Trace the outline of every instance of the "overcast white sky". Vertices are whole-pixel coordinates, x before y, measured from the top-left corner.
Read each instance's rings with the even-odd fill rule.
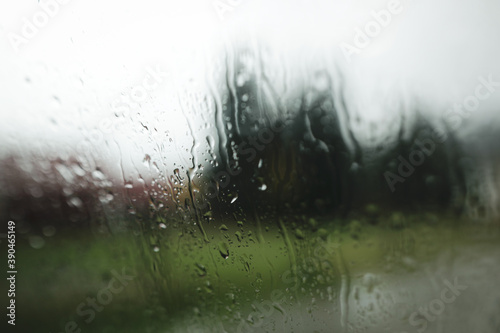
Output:
[[[32,0],[0,1],[0,150],[5,153],[20,142],[30,144],[42,141],[56,145],[73,145],[81,139],[85,128],[93,128],[104,117],[112,117],[111,103],[132,88],[140,84],[147,73],[145,68],[159,66],[173,75],[151,93],[151,98],[141,106],[144,123],[154,123],[161,133],[168,131],[178,140],[177,145],[188,149],[191,144],[186,118],[175,104],[174,90],[185,85],[178,82],[190,75],[196,80],[200,78],[210,60],[210,52],[229,35],[237,36],[240,30],[255,29],[260,36],[285,53],[304,53],[327,46],[337,52],[340,42],[352,43],[356,26],[361,28],[372,19],[369,12],[387,8],[388,1],[353,0],[349,1],[297,0],[262,1],[250,0],[133,1],[129,0],[103,1],[72,0],[60,7],[46,25],[16,51],[9,40],[9,33],[21,34],[23,25],[41,10],[39,2]],[[385,99],[397,89],[410,89],[437,105],[446,105],[471,93],[479,75],[492,74],[500,79],[500,2],[495,0],[466,1],[462,0],[414,0],[402,1],[403,11],[393,17],[391,22],[352,63],[343,63],[353,83],[352,93],[367,119],[383,119],[389,111],[384,107]],[[135,144],[127,146],[130,154],[141,155],[155,144],[143,130],[131,127],[127,132],[119,134]],[[224,14],[226,20],[221,20],[215,7],[216,3],[234,4]],[[500,104],[500,93],[483,104],[483,108],[492,110]]]

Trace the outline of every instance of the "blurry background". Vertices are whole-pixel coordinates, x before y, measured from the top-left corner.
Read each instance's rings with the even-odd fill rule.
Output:
[[[63,162],[75,157],[92,169],[99,168],[113,183],[121,186],[142,178],[150,180],[161,173],[168,178],[176,168],[189,168],[196,159],[195,172],[209,167],[214,158],[203,154],[212,149],[215,155],[219,154],[221,136],[215,116],[217,104],[222,108],[225,76],[232,75],[236,81],[245,78],[231,69],[245,52],[261,62],[261,70],[273,80],[271,87],[281,100],[290,101],[307,87],[321,87],[328,80],[327,90],[335,89],[344,99],[350,120],[341,127],[349,127],[361,146],[369,150],[381,145],[387,147],[402,127],[414,121],[416,110],[429,122],[435,123],[455,104],[474,92],[478,76],[499,78],[498,55],[500,51],[494,39],[500,28],[495,16],[500,7],[496,1],[466,2],[397,2],[398,13],[390,15],[390,23],[355,54],[345,57],[346,43],[356,48],[357,28],[364,31],[366,23],[375,21],[372,11],[380,12],[389,9],[389,2],[359,1],[274,2],[270,4],[258,1],[137,2],[101,3],[18,1],[2,12],[1,68],[2,120],[0,153],[8,166],[17,170],[8,183],[24,176],[17,166],[33,160],[32,154],[43,156],[47,160]],[[498,127],[497,107],[500,94],[492,94],[469,119],[462,122],[455,136],[468,151],[480,155],[494,154],[476,134],[486,137],[485,129]],[[277,119],[276,110],[267,107],[256,114]],[[10,197],[16,191],[27,192],[4,185]],[[45,189],[30,189],[37,197]],[[488,142],[495,140],[494,133],[489,133]],[[280,114],[293,114],[289,107]],[[485,152],[476,152],[479,145]]]
[[[441,277],[465,276],[469,281],[498,273],[497,236],[500,176],[499,165],[500,91],[500,48],[498,44],[500,4],[496,1],[293,1],[217,0],[167,1],[22,1],[2,5],[0,23],[0,220],[18,222],[20,265],[26,265],[24,275],[19,276],[20,299],[19,311],[44,323],[38,329],[61,329],[74,316],[78,300],[95,294],[110,280],[110,268],[130,267],[141,278],[86,330],[109,332],[123,320],[130,331],[233,331],[245,321],[245,332],[262,328],[248,313],[263,320],[267,329],[296,328],[298,332],[406,329],[411,312],[395,315],[394,303],[403,302],[407,308],[428,302],[442,288]],[[455,306],[428,331],[445,332],[469,327],[457,320],[475,304],[484,304],[484,315],[484,332],[498,332],[498,295],[487,293],[494,282],[486,279],[467,302]],[[384,173],[398,174],[399,163],[419,147],[414,142],[432,137],[430,130],[444,127],[448,137],[426,161],[392,191]],[[490,93],[469,116],[463,116],[455,129],[448,121],[454,106],[473,96],[486,79]],[[275,289],[287,291],[287,304],[275,305],[267,315],[252,313],[252,301],[264,302]],[[390,22],[368,37],[365,31],[382,13],[390,13]],[[372,300],[372,285],[377,285],[384,301],[377,300],[371,324],[364,322]],[[291,291],[283,272],[304,284]],[[187,324],[194,313],[205,329]],[[357,284],[370,291],[360,296],[355,293]],[[289,320],[294,315],[309,313],[309,319]],[[39,302],[49,302],[48,311],[39,308]],[[318,246],[329,250],[317,256]],[[344,253],[336,245],[345,240]]]

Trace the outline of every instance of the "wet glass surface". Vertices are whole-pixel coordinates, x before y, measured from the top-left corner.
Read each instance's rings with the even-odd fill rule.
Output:
[[[499,161],[500,51],[493,40],[500,28],[494,14],[500,9],[496,2],[483,0],[481,9],[464,1],[443,3],[378,1],[255,2],[198,0],[191,4],[158,1],[93,4],[54,1],[22,2],[0,16],[6,39],[0,42],[0,244],[5,281],[0,284],[6,332],[439,332],[500,332],[500,291]]]

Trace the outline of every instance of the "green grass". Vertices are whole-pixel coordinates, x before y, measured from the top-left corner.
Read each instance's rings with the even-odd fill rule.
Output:
[[[342,276],[354,278],[368,272],[375,273],[390,272],[394,274],[414,270],[414,262],[422,263],[432,260],[441,250],[478,242],[471,236],[492,234],[491,229],[498,235],[497,228],[442,218],[437,224],[427,218],[392,216],[374,226],[363,219],[359,221],[324,220],[317,223],[298,218],[279,221],[262,221],[262,227],[251,223],[238,224],[235,220],[223,223],[203,222],[206,238],[197,226],[186,224],[168,225],[167,229],[156,229],[120,235],[60,234],[46,240],[45,246],[40,249],[32,249],[26,240],[18,239],[18,268],[17,283],[18,325],[32,332],[62,332],[67,321],[75,320],[83,332],[147,332],[165,332],[186,318],[201,320],[208,316],[235,325],[253,311],[251,306],[272,299],[273,291],[283,291],[287,301],[292,303],[315,292],[341,288]],[[76,307],[88,297],[93,297],[112,280],[112,270],[121,271],[123,266],[137,277],[121,292],[88,324],[76,312]],[[498,243],[498,236],[490,241]]]

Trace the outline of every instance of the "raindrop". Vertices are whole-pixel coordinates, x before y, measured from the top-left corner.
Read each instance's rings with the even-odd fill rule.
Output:
[[[317,220],[313,218],[309,218],[308,222],[311,227],[313,231],[317,230],[318,224]]]
[[[230,204],[231,202],[231,204],[235,202],[238,198],[238,195],[235,195],[231,200]]]
[[[147,167],[149,167],[150,161],[151,163],[151,158],[149,154],[146,154],[143,160],[144,165]]]
[[[300,229],[298,227],[295,231],[295,235],[297,239],[301,239],[301,240],[305,238],[304,232]]]
[[[96,179],[97,180],[104,180],[106,178],[104,174],[100,171],[98,170],[96,170],[92,172],[92,178]]]
[[[29,239],[29,243],[32,248],[36,249],[40,249],[45,245],[45,241],[42,237],[38,236],[30,236]]]
[[[391,228],[396,229],[401,229],[405,227],[406,223],[405,218],[403,214],[399,212],[395,212],[391,215],[390,220],[390,224]]]
[[[55,235],[56,231],[56,228],[53,226],[44,226],[42,230],[43,235],[47,237],[51,237]]]
[[[229,256],[229,252],[228,245],[224,242],[220,242],[218,245],[218,249],[221,256],[225,259],[227,259]]]
[[[237,86],[242,87],[244,85],[247,80],[246,76],[243,74],[239,74],[236,79]]]
[[[379,281],[378,277],[374,274],[370,273],[366,273],[363,277],[362,279],[362,283],[367,289],[367,290],[369,293],[373,291],[374,287],[379,283]]]
[[[78,197],[73,197],[68,200],[68,204],[69,204],[75,207],[82,207],[83,203]]]
[[[111,202],[114,198],[114,196],[112,194],[108,193],[104,195],[101,195],[99,198],[99,199],[101,203],[105,204]]]
[[[213,137],[209,135],[205,137],[207,138],[206,139],[209,146],[211,150],[214,150],[215,148],[215,141]]]
[[[316,75],[316,79],[313,83],[315,88],[319,91],[325,91],[328,89],[329,85],[329,81],[328,76],[322,73]]]
[[[83,170],[80,166],[75,164],[75,165],[72,166],[73,172],[77,175],[81,177],[85,176],[86,173],[85,170]]]
[[[30,186],[27,190],[31,196],[35,198],[39,198],[43,196],[44,193],[42,189],[38,186],[34,185],[35,186]]]
[[[196,270],[198,275],[201,277],[205,276],[207,274],[206,267],[203,265],[199,263],[196,263],[195,265],[197,269]]]
[[[362,226],[360,222],[356,220],[354,220],[350,222],[349,226],[349,230],[350,234],[353,239],[358,239],[360,236],[362,230]]]

